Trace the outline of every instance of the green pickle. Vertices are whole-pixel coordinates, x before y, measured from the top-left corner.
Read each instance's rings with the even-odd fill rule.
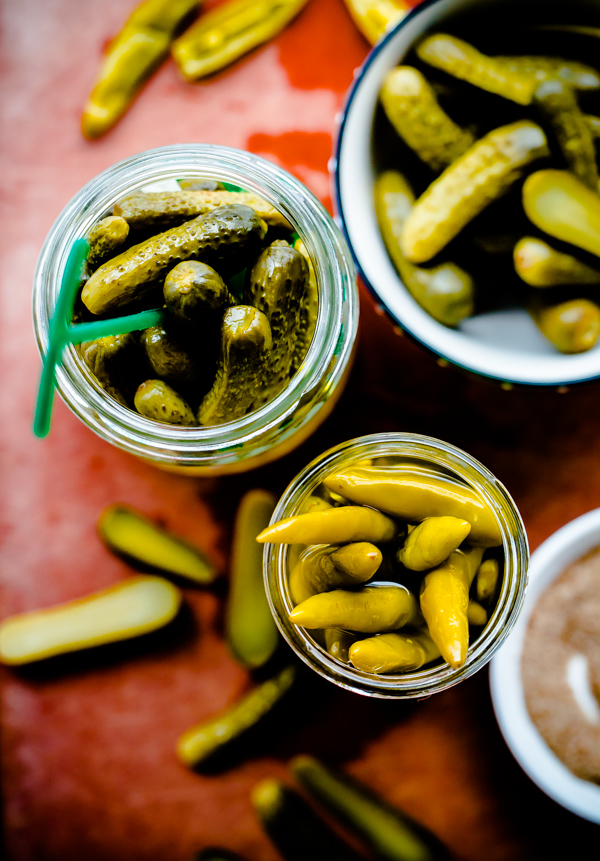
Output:
[[[376,214],[384,242],[397,271],[407,289],[418,304],[437,321],[448,326],[455,326],[473,313],[474,284],[472,278],[455,263],[443,263],[431,268],[419,267],[408,261],[401,249],[401,239],[404,225],[415,201],[413,192],[403,175],[395,171],[385,171],[376,178],[374,189]]]
[[[534,161],[549,154],[546,138],[540,126],[526,119],[493,130],[478,141],[435,180],[416,202],[405,222],[401,237],[401,251],[410,262],[419,263],[429,260],[445,247],[469,222],[494,200],[501,196],[523,175],[524,169]]]
[[[92,271],[114,253],[125,241],[129,234],[129,225],[125,219],[113,215],[100,220],[94,227],[88,236],[89,248],[87,263],[88,269]]]
[[[198,370],[193,358],[182,343],[168,330],[163,326],[156,326],[142,331],[140,341],[154,374],[164,380],[168,380],[176,384],[192,384],[198,379]]]
[[[548,121],[568,167],[583,183],[597,192],[599,179],[593,137],[589,125],[580,109],[572,88],[557,77],[544,80],[536,87],[534,99],[542,114]]]
[[[386,73],[380,93],[380,99],[389,120],[398,134],[417,155],[433,170],[438,172],[444,169],[473,145],[475,138],[471,132],[463,129],[454,122],[439,105],[434,91],[420,71],[409,66],[401,66]]]
[[[170,271],[165,280],[163,291],[165,303],[170,312],[178,319],[186,323],[193,323],[219,325],[219,318],[227,308],[237,304],[220,275],[210,266],[199,261],[190,260],[179,263]]]
[[[135,408],[142,416],[163,423],[186,426],[193,426],[197,425],[196,419],[190,405],[170,386],[161,380],[150,379],[139,385],[134,397]]]
[[[524,237],[515,245],[513,254],[515,270],[521,279],[531,286],[541,288],[566,285],[600,284],[600,271],[582,262],[575,257],[557,250],[543,240],[533,237]]]
[[[310,629],[318,629],[336,627],[364,633],[378,633],[395,630],[406,625],[417,624],[420,620],[418,604],[414,596],[406,587],[399,584],[371,584],[356,592],[339,589],[314,595],[299,604],[289,615],[290,621],[294,624]]]
[[[265,222],[250,208],[242,205],[230,205],[213,210],[134,246],[101,266],[86,283],[82,291],[82,301],[93,314],[112,312],[144,294],[145,290],[178,262],[189,259],[200,259],[210,265],[226,264],[228,269],[235,271],[243,268],[259,249],[267,229]]]
[[[311,344],[317,324],[319,300],[318,295],[318,284],[315,270],[312,261],[302,240],[298,238],[294,243],[293,247],[303,255],[308,265],[308,280],[306,286],[305,299],[300,309],[299,322],[299,329],[297,337],[297,346],[292,363],[292,375],[298,370]]]
[[[128,406],[125,390],[128,382],[125,370],[128,366],[137,347],[138,342],[134,333],[123,334],[105,337],[82,343],[79,348],[80,355],[97,380],[101,387],[112,397],[124,406]]]
[[[276,240],[261,253],[251,270],[244,300],[265,314],[271,326],[273,343],[263,389],[255,396],[255,406],[259,407],[279,393],[289,380],[299,351],[300,314],[306,302],[309,283],[309,268],[304,256],[283,240]]]
[[[586,352],[596,345],[600,332],[600,307],[595,303],[587,299],[580,298],[545,306],[531,308],[533,318],[541,332],[561,352],[567,354],[574,354]]]
[[[199,423],[203,425],[218,425],[240,418],[252,409],[259,393],[263,391],[271,359],[272,337],[268,320],[262,312],[252,307],[240,305],[227,310],[223,319],[221,334],[221,350],[214,384],[199,406],[197,416]]]
[[[404,544],[398,552],[397,557],[399,562],[411,570],[422,571],[433,568],[445,561],[448,557],[467,537],[471,531],[471,525],[465,520],[450,516],[429,517],[424,520],[410,532]]]
[[[423,61],[453,76],[482,89],[523,105],[528,105],[532,102],[536,81],[534,72],[521,69],[512,69],[503,60],[484,55],[471,45],[460,39],[446,34],[434,34],[424,39],[416,48],[418,57]]]

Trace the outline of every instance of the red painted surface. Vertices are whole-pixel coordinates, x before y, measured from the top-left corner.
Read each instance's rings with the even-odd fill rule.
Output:
[[[332,417],[302,448],[275,465],[245,476],[201,481],[164,474],[121,453],[94,436],[58,402],[49,439],[35,441],[30,431],[39,367],[30,318],[30,291],[37,254],[54,217],[85,182],[112,163],[143,149],[176,142],[203,141],[248,148],[288,167],[330,205],[327,166],[336,111],[367,48],[339,0],[313,0],[287,33],[211,80],[197,85],[184,84],[170,61],[153,77],[120,124],[102,140],[89,144],[79,134],[79,115],[106,42],[118,29],[130,4],[114,0],[3,0],[2,73],[0,91],[3,166],[0,233],[2,294],[0,414],[3,418],[2,475],[2,615],[72,599],[122,579],[130,570],[107,552],[95,534],[95,522],[104,505],[123,500],[157,517],[204,548],[226,576],[232,514],[244,490],[260,484],[279,493],[303,464],[327,447],[358,434],[393,429],[432,434],[463,447],[482,460],[509,488],[524,516],[532,548],[569,519],[600,505],[600,403],[597,384],[562,395],[549,391],[505,391],[441,367],[409,341],[398,337],[364,292],[361,298],[362,325],[357,361],[348,389]],[[202,776],[185,771],[173,754],[180,732],[234,700],[250,681],[228,654],[222,635],[223,594],[185,589],[188,613],[181,625],[153,639],[34,673],[1,672],[2,782],[6,854],[13,861],[186,861],[196,849],[216,842],[241,852],[249,861],[274,861],[279,857],[256,823],[249,800],[250,788],[263,776],[289,777],[285,763],[296,753],[312,752],[350,771],[433,830],[461,861],[523,861],[577,854],[598,832],[553,804],[520,772],[500,737],[490,704],[486,671],[447,693],[408,707],[355,697],[314,681],[294,726],[282,725],[268,744],[222,775]]]

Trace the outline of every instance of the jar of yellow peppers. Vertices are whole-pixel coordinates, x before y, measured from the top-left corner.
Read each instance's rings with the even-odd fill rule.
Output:
[[[529,556],[527,537],[521,517],[507,490],[482,464],[460,449],[437,439],[406,433],[389,433],[367,436],[345,442],[314,460],[295,478],[281,497],[268,528],[258,538],[264,545],[264,577],[271,608],[282,635],[299,657],[318,674],[339,686],[361,694],[389,699],[422,698],[446,689],[468,677],[485,665],[508,635],[519,614],[525,594]]]

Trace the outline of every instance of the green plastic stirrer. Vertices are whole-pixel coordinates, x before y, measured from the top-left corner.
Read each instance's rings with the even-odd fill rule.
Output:
[[[79,239],[74,242],[68,257],[53,316],[49,326],[48,348],[44,358],[33,425],[33,433],[39,438],[47,437],[50,429],[56,372],[56,367],[65,346],[99,338],[122,334],[163,324],[166,312],[162,309],[153,309],[126,316],[76,324],[70,324],[80,283],[81,272],[89,251],[89,245],[85,239]]]

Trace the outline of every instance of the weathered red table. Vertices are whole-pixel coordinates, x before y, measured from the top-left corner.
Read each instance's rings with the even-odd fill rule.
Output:
[[[439,367],[434,359],[395,333],[363,291],[358,356],[349,386],[334,414],[309,441],[278,464],[238,478],[195,480],[165,474],[121,453],[94,436],[59,401],[50,437],[34,440],[30,429],[40,365],[32,334],[29,294],[37,255],[51,223],[74,193],[96,173],[139,150],[177,142],[215,142],[249,149],[286,166],[331,207],[327,169],[336,115],[354,71],[369,50],[339,0],[312,0],[297,21],[275,41],[203,84],[185,84],[170,61],[156,74],[122,122],[102,140],[89,144],[79,134],[79,115],[107,39],[117,31],[130,4],[112,0],[3,0],[1,105],[3,166],[1,223],[2,333],[2,611],[4,615],[71,599],[121,580],[130,571],[107,552],[94,533],[98,514],[105,505],[119,500],[137,506],[200,544],[226,573],[232,517],[243,491],[257,485],[279,492],[304,463],[333,444],[363,433],[397,429],[429,434],[459,445],[483,461],[509,488],[522,512],[533,549],[561,524],[600,504],[600,397],[597,383],[568,392],[508,390]],[[233,702],[250,681],[228,654],[222,635],[223,595],[187,589],[188,620],[173,637],[78,660],[59,672],[2,670],[1,679],[2,785],[6,855],[13,861],[186,861],[195,850],[216,842],[241,852],[250,861],[271,861],[279,857],[258,826],[249,802],[250,787],[263,776],[290,777],[285,764],[294,753],[311,752],[346,769],[433,830],[460,861],[519,861],[575,855],[591,841],[597,846],[598,829],[565,812],[542,794],[516,766],[499,733],[491,708],[486,670],[449,692],[410,706],[364,699],[316,682],[300,719],[229,772],[203,777],[186,771],[174,757],[174,742],[185,728]]]

